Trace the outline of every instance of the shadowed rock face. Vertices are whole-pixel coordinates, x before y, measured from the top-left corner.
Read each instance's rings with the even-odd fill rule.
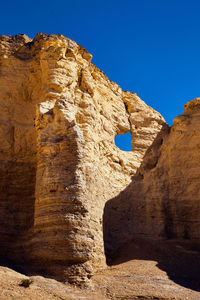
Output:
[[[108,261],[114,257],[117,251],[123,244],[125,240],[130,240],[137,236],[144,236],[158,238],[176,239],[180,241],[187,242],[191,241],[191,245],[199,250],[200,236],[200,209],[199,176],[200,152],[199,153],[200,138],[198,129],[200,125],[200,98],[187,103],[184,107],[185,109],[182,115],[175,118],[173,126],[168,130],[161,131],[150,148],[147,150],[142,163],[135,174],[132,178],[132,182],[117,196],[107,202],[104,211],[104,236]]]
[[[70,282],[82,283],[92,276],[93,272],[105,264],[104,246],[106,254],[115,252],[117,248],[137,234],[160,237],[173,237],[199,240],[198,159],[198,100],[189,103],[182,117],[176,118],[170,133],[168,127],[160,114],[147,105],[135,94],[122,91],[118,85],[110,81],[91,61],[92,56],[83,48],[71,40],[61,35],[38,34],[33,41],[24,35],[10,36],[0,36],[0,134],[1,138],[0,151],[0,236],[1,254],[17,263],[29,264],[36,270]],[[115,146],[114,139],[117,134],[122,134],[131,131],[133,150],[129,152],[123,152]]]

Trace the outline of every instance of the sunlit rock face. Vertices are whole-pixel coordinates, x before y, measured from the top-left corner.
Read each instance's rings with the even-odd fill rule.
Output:
[[[103,215],[105,203],[116,196],[129,185],[132,177],[140,165],[146,151],[166,124],[160,114],[149,107],[134,94],[123,92],[119,86],[108,79],[91,61],[92,56],[83,48],[64,36],[56,35],[38,34],[33,41],[24,35],[0,36],[0,96],[1,142],[0,146],[1,172],[1,204],[0,209],[1,253],[19,263],[26,262],[63,280],[67,279],[72,282],[84,281],[92,275],[94,269],[103,265],[105,261],[103,234]],[[133,151],[127,153],[119,150],[114,143],[114,139],[117,134],[123,134],[130,130],[133,136]]]
[[[182,238],[199,238],[197,185],[198,161],[198,130],[193,127],[198,125],[198,110],[194,113],[193,109],[175,124],[169,133],[168,127],[160,114],[147,105],[135,94],[122,91],[118,85],[108,80],[104,73],[91,63],[92,55],[73,41],[61,35],[38,34],[33,41],[24,35],[10,36],[0,36],[0,134],[1,138],[0,149],[0,248],[1,254],[15,262],[26,265],[40,272],[46,273],[59,279],[77,283],[86,282],[96,270],[105,264],[105,251],[108,257],[121,245],[138,234],[160,237],[175,236]],[[123,134],[130,131],[132,135],[132,150],[128,152],[122,151],[115,146],[114,139],[117,134]],[[193,217],[188,212],[187,208],[192,210]],[[184,129],[180,130],[181,121]]]

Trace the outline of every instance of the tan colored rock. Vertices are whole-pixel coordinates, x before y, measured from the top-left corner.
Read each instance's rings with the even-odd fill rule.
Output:
[[[162,136],[158,135],[154,142],[145,154],[143,161],[136,173],[132,178],[132,182],[116,197],[107,202],[104,210],[105,220],[105,239],[107,242],[107,256],[112,258],[125,241],[130,241],[137,236],[147,236],[147,237],[175,239],[180,242],[189,242],[194,249],[199,250],[200,238],[200,214],[199,171],[200,159],[199,151],[200,141],[199,133],[200,121],[200,99],[196,98],[185,105],[183,114],[174,119],[174,123],[170,130],[164,129]]]
[[[113,226],[106,228],[107,216],[104,207],[107,202],[116,197],[131,183],[131,178],[140,167],[146,152],[156,140],[160,140],[167,126],[161,115],[147,105],[134,94],[123,92],[119,86],[108,79],[91,61],[91,55],[83,48],[71,40],[61,35],[38,34],[33,41],[23,35],[0,37],[0,99],[1,143],[0,147],[1,173],[1,204],[0,208],[1,254],[18,263],[27,263],[39,271],[48,273],[62,280],[80,283],[91,277],[93,272],[105,264],[104,245],[109,247],[110,238],[107,234]],[[125,133],[130,130],[133,137],[133,151],[124,153],[114,145],[115,135]],[[122,242],[127,239],[123,236],[117,238]]]
[[[200,102],[198,98],[187,103],[182,116],[175,118],[173,127],[169,129],[161,115],[147,105],[135,94],[123,91],[116,83],[110,82],[103,72],[91,63],[91,54],[71,40],[61,35],[38,34],[33,41],[24,35],[10,36],[0,36],[0,192],[0,255],[30,271],[48,275],[63,281],[79,284],[85,283],[94,273],[99,274],[99,270],[106,267],[106,257],[108,262],[120,252],[121,247],[130,243],[137,237],[148,237],[157,239],[174,239],[194,246],[199,245],[200,231],[199,167],[200,159],[199,152]],[[117,134],[122,134],[131,131],[133,149],[129,152],[122,151],[115,146],[114,139]],[[113,283],[109,292],[114,294],[115,286],[119,283]],[[151,282],[148,286],[148,297],[151,292]],[[160,260],[161,266],[164,256],[163,251]],[[135,281],[135,274],[129,283]],[[122,296],[128,296],[123,289]],[[133,261],[132,266],[139,267]],[[166,286],[168,281],[163,276]],[[102,289],[109,289],[106,284]],[[137,248],[133,247],[138,256]]]
[[[200,142],[200,134],[198,129],[200,125],[200,98],[193,99],[195,100],[190,101],[184,105],[184,111],[182,115],[175,118],[170,133],[168,140],[166,141],[167,147],[160,162],[168,173],[169,196],[168,203],[168,209],[166,215],[168,211],[171,215],[170,224],[167,224],[167,229],[169,232],[170,237],[188,240],[199,243],[200,241],[200,201],[199,178],[199,174],[200,156],[199,152]]]

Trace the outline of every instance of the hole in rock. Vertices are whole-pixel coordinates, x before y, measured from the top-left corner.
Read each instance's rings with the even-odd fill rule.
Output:
[[[120,150],[127,151],[131,151],[132,149],[131,140],[132,142],[132,137],[130,131],[124,134],[120,134],[115,137],[115,144]]]

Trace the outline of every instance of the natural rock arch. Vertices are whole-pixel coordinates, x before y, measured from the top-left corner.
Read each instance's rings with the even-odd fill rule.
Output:
[[[179,238],[183,238],[183,230],[192,239],[199,240],[198,221],[191,222],[191,218],[187,215],[182,219],[186,208],[191,208],[195,218],[199,216],[199,197],[194,206],[188,197],[193,176],[185,178],[184,185],[179,175],[175,186],[173,169],[169,162],[173,161],[180,173],[185,171],[181,164],[181,149],[186,150],[187,145],[183,146],[183,137],[191,138],[190,129],[199,126],[198,111],[199,99],[187,105],[184,115],[177,119],[169,134],[168,127],[161,115],[143,102],[136,94],[122,91],[118,85],[110,81],[91,61],[92,56],[85,49],[66,37],[59,35],[39,34],[32,40],[23,35],[0,37],[0,97],[1,143],[0,147],[1,175],[1,205],[0,209],[1,253],[17,263],[24,261],[37,270],[45,272],[61,280],[67,280],[71,282],[82,283],[92,276],[93,272],[105,264],[102,222],[105,230],[105,223],[102,217],[117,207],[113,230],[117,225],[115,220],[123,220],[129,207],[129,228],[128,235],[123,233],[117,247],[132,234],[143,234],[159,236],[161,231],[156,229],[159,221],[165,230],[168,223],[173,221],[173,228],[168,228]],[[133,137],[133,151],[127,152],[120,151],[113,143],[115,135],[130,131]],[[104,230],[104,238],[111,233],[113,246],[115,241],[111,226],[107,226],[108,232]],[[182,191],[187,186],[183,197],[175,197],[177,186]],[[123,206],[123,195],[128,196],[128,206]],[[171,154],[175,144],[179,150],[177,156]],[[199,157],[192,154],[196,166]],[[194,148],[198,149],[198,143],[194,141]],[[190,171],[195,166],[188,164]],[[166,182],[166,169],[169,175]],[[194,183],[195,192],[198,186]],[[193,129],[193,135],[198,134]]]

